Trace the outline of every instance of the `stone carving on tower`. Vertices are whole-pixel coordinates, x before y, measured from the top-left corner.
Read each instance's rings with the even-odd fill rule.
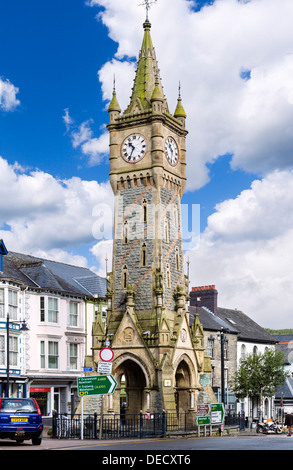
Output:
[[[185,126],[186,116],[180,94],[174,114],[170,114],[150,33],[151,27],[148,16],[143,24],[144,34],[129,104],[123,113],[120,108],[115,89],[109,106],[110,164],[110,180],[115,199],[112,270],[108,279],[108,305],[106,331],[100,324],[93,328],[93,361],[96,366],[101,348],[105,346],[105,340],[110,338],[114,356],[112,373],[119,385],[112,397],[108,397],[107,410],[119,412],[121,392],[126,393],[128,411],[134,413],[142,411],[186,411],[195,408],[199,392],[201,388],[199,378],[204,369],[203,329],[198,321],[190,329],[187,304],[188,300],[188,283],[184,273],[181,210],[180,205],[186,182],[186,158],[185,140],[188,133]]]

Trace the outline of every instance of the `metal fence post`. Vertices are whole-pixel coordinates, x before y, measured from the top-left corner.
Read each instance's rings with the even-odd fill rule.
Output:
[[[166,435],[166,414],[164,410],[162,413],[162,437],[165,437]]]
[[[143,416],[141,411],[140,414],[140,430],[139,435],[140,433],[140,438],[144,437],[143,436]]]

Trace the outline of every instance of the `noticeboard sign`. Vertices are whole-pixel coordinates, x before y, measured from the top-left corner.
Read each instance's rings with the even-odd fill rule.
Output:
[[[222,425],[224,421],[225,412],[223,403],[215,403],[213,404],[197,405],[197,415],[196,419],[197,425]]]
[[[211,424],[223,424],[225,414],[224,405],[221,403],[217,403],[215,404],[211,404]]]
[[[112,372],[112,368],[113,364],[114,363],[110,362],[99,361],[98,363],[97,372],[103,374],[111,374]]]

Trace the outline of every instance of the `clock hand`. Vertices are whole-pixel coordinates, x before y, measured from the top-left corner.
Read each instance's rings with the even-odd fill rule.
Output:
[[[130,146],[132,148],[130,156],[132,156],[133,151],[134,153],[135,147],[132,143],[129,143],[128,146]]]

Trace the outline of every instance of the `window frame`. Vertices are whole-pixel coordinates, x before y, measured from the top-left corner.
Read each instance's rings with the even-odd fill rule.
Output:
[[[46,338],[40,340],[39,350],[40,354],[39,353],[40,363],[40,370],[47,371],[56,371],[60,370],[60,341],[57,339],[52,339]],[[52,364],[57,366],[58,367],[53,367]],[[52,346],[53,350],[50,350]],[[54,349],[56,346],[56,351]]]
[[[60,313],[60,300],[58,297],[49,295],[42,295],[39,299],[39,322],[42,324],[59,325]],[[57,310],[56,308],[52,308],[51,302],[50,301],[52,300],[57,304],[52,306],[55,307],[57,306]]]

